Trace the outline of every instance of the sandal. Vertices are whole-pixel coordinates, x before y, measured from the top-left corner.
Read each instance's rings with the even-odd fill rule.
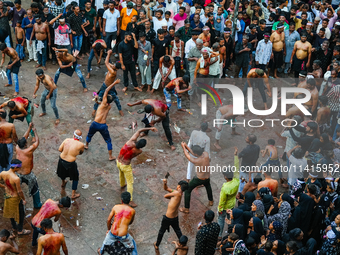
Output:
[[[19,233],[18,234],[19,236],[23,235],[27,235],[31,233],[31,231],[29,230],[24,229],[23,228],[22,233],[17,232]]]

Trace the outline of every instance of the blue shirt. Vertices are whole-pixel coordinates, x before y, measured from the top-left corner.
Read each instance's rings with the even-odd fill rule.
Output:
[[[27,25],[32,24],[34,25],[36,23],[34,17],[33,18],[31,22],[28,17],[25,17],[22,21],[22,28],[26,30],[25,31],[26,40],[30,40],[31,34],[33,30],[33,26],[28,28],[25,28]],[[35,36],[31,39],[34,40],[35,40]]]
[[[193,6],[193,4],[192,0],[185,0],[183,1],[189,4],[189,6]]]
[[[190,27],[193,29],[196,29],[194,28],[199,27],[201,30],[204,26],[204,24],[200,21],[199,25],[197,27],[194,21],[193,19],[190,23]]]

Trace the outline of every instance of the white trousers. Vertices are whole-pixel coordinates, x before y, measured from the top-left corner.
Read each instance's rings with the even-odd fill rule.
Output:
[[[32,45],[30,45],[30,41],[28,40],[26,40],[27,44],[27,49],[29,53],[29,58],[30,60],[34,59],[34,61],[38,61],[36,49],[36,41],[34,40],[32,40]]]
[[[160,82],[162,78],[160,71],[160,68],[157,72],[156,76],[155,76],[153,85],[153,89],[157,90],[159,86]],[[175,68],[173,68],[169,76],[168,76],[170,80],[172,80],[176,78],[176,75]],[[162,69],[163,75],[166,75],[169,69],[170,68],[164,67],[164,65],[163,64]]]

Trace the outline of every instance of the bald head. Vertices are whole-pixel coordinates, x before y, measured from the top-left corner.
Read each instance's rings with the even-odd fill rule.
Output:
[[[82,132],[78,129],[74,131],[74,135],[75,134],[79,136],[83,135],[82,134]]]

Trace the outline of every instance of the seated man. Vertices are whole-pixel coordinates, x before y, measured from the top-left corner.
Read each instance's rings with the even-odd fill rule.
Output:
[[[4,229],[0,231],[0,255],[4,255],[8,253],[9,252],[13,253],[18,254],[20,253],[18,249],[18,247],[14,240],[15,235],[14,237],[13,235],[11,236],[9,231],[5,229]],[[8,239],[11,239],[13,243],[14,246],[13,246],[8,243],[7,242]]]

